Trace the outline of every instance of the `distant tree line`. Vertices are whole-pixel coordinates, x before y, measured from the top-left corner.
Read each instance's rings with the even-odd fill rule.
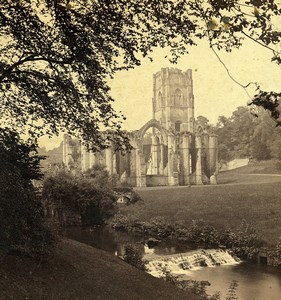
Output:
[[[216,125],[213,129],[218,136],[219,154],[219,161],[226,162],[236,158],[248,158],[258,160],[263,160],[274,159],[281,160],[281,131],[280,127],[275,127],[275,123],[266,111],[261,111],[258,117],[254,117],[249,111],[247,107],[240,106],[234,111],[230,117],[220,116]]]

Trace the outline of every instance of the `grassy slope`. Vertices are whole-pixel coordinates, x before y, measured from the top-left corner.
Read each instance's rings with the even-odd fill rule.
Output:
[[[14,256],[0,256],[0,299],[37,299],[92,299],[109,300],[113,299],[120,300],[126,299],[130,300],[161,299],[197,299],[195,296],[186,294],[169,283],[167,283],[160,279],[155,278],[127,264],[120,259],[105,252],[71,240],[64,240],[60,244],[56,255],[52,261],[46,264],[39,265],[27,259],[21,259]]]
[[[200,186],[171,188],[141,189],[138,192],[145,201],[134,206],[125,207],[121,208],[121,212],[128,215],[133,218],[147,221],[156,216],[162,216],[167,220],[172,222],[179,221],[188,225],[193,220],[204,220],[217,228],[227,228],[225,227],[237,228],[244,219],[255,227],[262,238],[269,243],[274,243],[281,235],[281,177],[275,176],[251,175],[245,175],[254,171],[252,166],[249,168],[245,167],[232,171],[225,172],[220,175],[219,181],[226,184],[214,186]],[[258,173],[263,173],[263,170]]]

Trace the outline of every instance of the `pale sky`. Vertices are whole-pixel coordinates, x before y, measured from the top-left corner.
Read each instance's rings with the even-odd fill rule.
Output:
[[[125,129],[137,129],[152,117],[152,92],[153,86],[152,75],[158,71],[163,67],[176,67],[184,71],[191,68],[193,71],[194,95],[195,99],[195,112],[196,116],[203,115],[209,119],[211,123],[216,123],[218,116],[222,115],[229,116],[239,105],[246,105],[250,98],[243,89],[229,78],[226,71],[206,42],[201,42],[198,46],[190,49],[190,53],[181,58],[177,65],[170,64],[168,60],[164,58],[166,54],[167,50],[159,49],[153,55],[154,59],[152,63],[147,59],[143,61],[142,65],[132,70],[118,73],[110,83],[112,96],[116,99],[115,107],[123,112],[127,116],[127,120],[124,124]],[[281,67],[271,62],[272,53],[268,50],[258,45],[251,41],[247,41],[241,49],[235,50],[231,53],[221,52],[217,52],[228,68],[231,74],[236,80],[245,85],[250,82],[258,82],[263,90],[281,91]],[[255,94],[255,85],[246,89],[251,97]]]
[[[230,116],[237,106],[246,105],[250,98],[241,87],[231,80],[223,66],[209,47],[206,41],[200,41],[199,45],[190,48],[190,53],[184,56],[179,60],[177,65],[170,64],[165,57],[168,50],[162,49],[156,49],[153,54],[153,62],[147,59],[143,60],[141,65],[129,71],[122,71],[116,74],[115,78],[109,82],[111,89],[111,94],[116,101],[113,106],[118,112],[120,109],[127,118],[124,124],[123,128],[127,130],[134,130],[139,128],[152,118],[152,100],[153,74],[157,72],[164,67],[176,67],[184,71],[188,69],[192,69],[193,73],[195,116],[202,115],[208,118],[211,123],[215,124],[220,115]],[[239,50],[234,49],[232,53],[217,52],[235,79],[244,85],[250,82],[256,82],[260,85],[262,90],[269,91],[281,91],[281,68],[275,63],[271,62],[272,52],[248,39]],[[49,149],[59,145],[60,139],[55,138],[51,140],[45,139],[41,140],[41,145]],[[246,90],[251,97],[255,95],[254,85]]]

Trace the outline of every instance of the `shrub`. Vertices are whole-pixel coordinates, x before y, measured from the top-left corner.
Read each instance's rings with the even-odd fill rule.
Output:
[[[99,225],[103,223],[116,212],[116,198],[110,189],[100,188],[100,184],[96,185],[96,178],[79,176],[75,176],[68,172],[62,171],[45,179],[42,192],[45,201],[54,205],[58,213],[58,218],[61,225],[68,224],[68,220],[71,215],[79,215],[81,218],[82,225]]]
[[[128,220],[130,219],[126,216],[119,213],[118,213],[114,215],[114,216],[110,221],[110,226],[116,230],[125,231],[130,231],[130,230],[132,226],[132,220]]]
[[[52,252],[56,244],[57,238],[52,229],[52,227],[46,225],[43,215],[42,205],[35,192],[30,189],[23,187],[19,180],[21,180],[14,174],[10,174],[3,177],[3,169],[1,169],[0,184],[1,188],[0,193],[0,240],[1,248],[9,252],[12,252],[27,255],[37,259],[46,259]]]
[[[81,215],[81,220],[83,225],[100,225],[104,223],[108,219],[116,213],[117,208],[115,204],[116,202],[116,198],[111,191],[106,191],[98,189],[94,186],[91,179],[83,178],[78,181],[77,186],[77,206],[79,211]]]
[[[93,186],[97,189],[101,190],[105,190],[107,191],[112,189],[118,185],[118,176],[113,174],[114,175],[110,175],[109,173],[103,165],[94,165],[94,166],[83,173],[84,177],[90,179]]]
[[[234,254],[240,258],[245,259],[253,259],[257,253],[259,248],[264,245],[262,241],[255,232],[255,230],[244,220],[243,220],[239,229],[235,231],[228,229],[224,231],[219,231],[202,221],[193,220],[189,226],[178,223],[172,224],[167,223],[163,217],[157,217],[148,222],[131,219],[121,214],[117,214],[111,221],[111,226],[117,230],[121,230],[140,233],[159,239],[171,240],[186,243],[193,243],[208,247],[219,247],[217,246],[225,247],[233,251]]]
[[[66,216],[72,215],[78,211],[76,202],[77,198],[77,184],[73,175],[65,170],[60,170],[57,174],[51,175],[45,178],[43,182],[42,192],[42,196],[44,200],[46,206],[54,207],[56,216],[57,216],[58,220],[61,225],[65,225],[67,223]]]
[[[134,245],[130,244],[129,244],[125,246],[125,253],[123,257],[124,261],[132,265],[141,270],[146,271],[145,261],[143,261],[143,255],[140,249]]]

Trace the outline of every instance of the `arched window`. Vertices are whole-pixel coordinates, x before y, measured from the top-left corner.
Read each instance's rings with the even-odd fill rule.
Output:
[[[180,132],[180,129],[181,121],[176,121],[175,124],[175,130],[176,132]]]
[[[181,90],[177,89],[174,94],[174,103],[175,107],[179,107],[182,106],[183,102],[183,98]]]
[[[163,97],[161,92],[158,93],[157,105],[158,111],[161,107],[165,106],[163,104]]]
[[[200,125],[198,125],[197,128],[197,130],[196,130],[198,134],[202,134],[204,131],[203,127]]]

